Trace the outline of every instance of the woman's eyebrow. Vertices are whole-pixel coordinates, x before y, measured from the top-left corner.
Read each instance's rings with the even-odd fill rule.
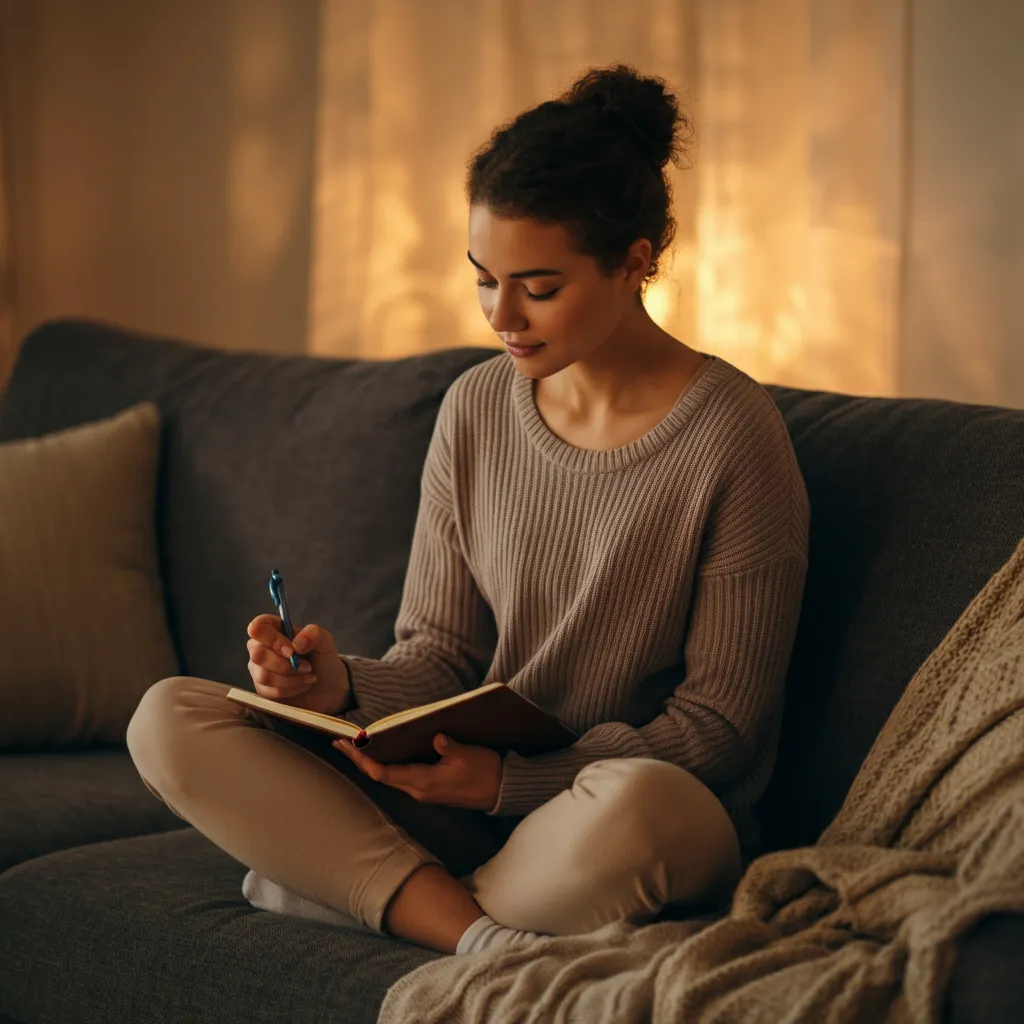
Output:
[[[554,276],[563,274],[561,270],[546,268],[536,268],[517,272],[510,274],[509,277],[518,279],[542,276]],[[490,273],[487,269],[474,259],[469,251],[467,251],[467,257],[474,266],[485,273]]]

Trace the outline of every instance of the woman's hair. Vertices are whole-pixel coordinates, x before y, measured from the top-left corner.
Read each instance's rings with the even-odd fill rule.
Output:
[[[607,274],[622,266],[631,243],[641,236],[651,241],[652,253],[644,284],[658,274],[658,259],[672,241],[676,225],[671,213],[671,187],[664,170],[669,161],[679,166],[683,144],[693,135],[692,125],[679,111],[677,100],[661,77],[643,76],[627,64],[589,69],[556,99],[539,104],[496,128],[486,143],[469,159],[465,189],[470,203],[483,205],[499,216],[522,217],[566,226],[577,250],[593,257]]]

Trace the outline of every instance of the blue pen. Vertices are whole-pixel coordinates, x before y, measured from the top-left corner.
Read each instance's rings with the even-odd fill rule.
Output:
[[[271,596],[277,608],[282,624],[282,631],[289,640],[294,640],[294,629],[287,603],[283,579],[278,569],[272,569],[269,585]],[[294,669],[299,670],[299,655],[293,650],[290,659],[290,663]]]

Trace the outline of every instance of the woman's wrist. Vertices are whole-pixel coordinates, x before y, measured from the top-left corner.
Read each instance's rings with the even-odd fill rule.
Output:
[[[353,696],[351,671],[347,662],[339,653],[338,657],[344,672],[344,678],[343,693],[340,704],[334,714],[338,714],[351,709]]]

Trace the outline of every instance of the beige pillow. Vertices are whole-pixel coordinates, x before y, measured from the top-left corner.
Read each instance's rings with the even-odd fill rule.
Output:
[[[144,691],[155,682],[180,670],[167,628],[155,544],[154,504],[161,420],[156,404],[144,401],[113,417],[36,438],[0,444],[0,622],[4,627],[0,652],[0,749],[35,745],[56,746],[81,742],[124,742],[127,725]]]

